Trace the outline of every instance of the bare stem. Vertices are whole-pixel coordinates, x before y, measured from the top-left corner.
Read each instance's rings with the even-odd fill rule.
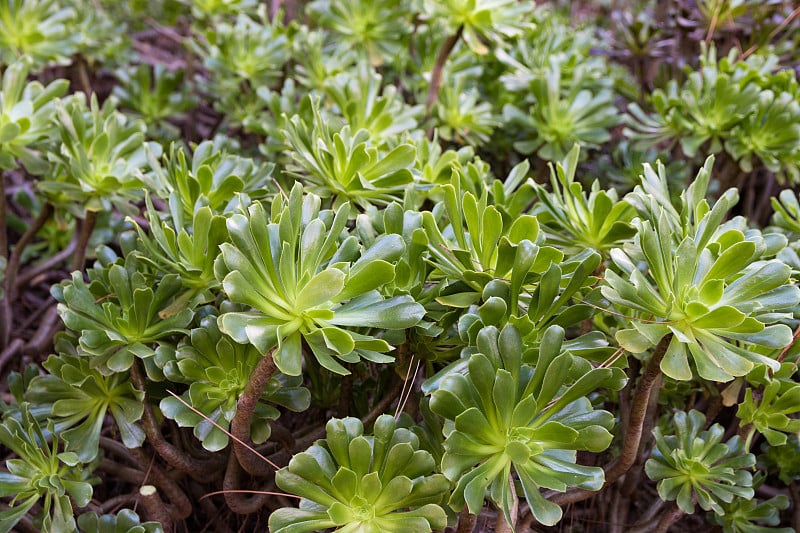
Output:
[[[789,484],[789,490],[792,502],[792,511],[791,524],[795,531],[800,531],[800,487],[798,487],[798,483],[796,481]]]
[[[661,339],[655,348],[636,387],[631,407],[629,422],[624,434],[622,449],[619,457],[605,468],[605,479],[604,488],[615,482],[630,469],[635,462],[638,455],[644,424],[646,418],[651,392],[661,376],[660,364],[672,339],[672,332]],[[555,494],[550,500],[559,505],[585,500],[597,494],[596,492],[578,489],[562,493]]]
[[[443,70],[447,60],[463,32],[463,25],[458,28],[456,32],[448,37],[442,44],[437,56],[431,78],[431,82],[427,96],[426,107],[428,115],[437,100],[442,81]],[[432,128],[428,136],[432,137]]]
[[[174,527],[172,520],[164,504],[159,495],[156,487],[152,485],[144,485],[138,490],[141,497],[141,502],[148,518],[161,523],[164,533],[173,533]]]
[[[8,364],[18,353],[25,343],[20,338],[16,338],[0,355],[0,374]]]
[[[6,299],[13,301],[16,297],[16,289],[15,284],[21,261],[22,254],[27,246],[47,222],[54,211],[53,206],[48,202],[43,205],[38,216],[26,230],[17,242],[9,258],[5,273],[5,277]]]
[[[232,512],[239,514],[248,514],[256,512],[263,507],[271,496],[264,494],[257,493],[252,495],[247,495],[240,492],[242,485],[241,477],[242,469],[235,453],[230,453],[223,481],[223,488],[225,501]]]
[[[80,234],[71,266],[71,271],[81,270],[85,261],[88,244],[97,221],[98,212],[91,210],[87,210],[84,218],[80,226]]]
[[[7,223],[7,203],[5,187],[5,183],[7,172],[3,172],[0,176],[0,256],[7,258],[8,256],[8,246]]]
[[[677,522],[685,514],[676,504],[672,504],[665,512],[663,512],[656,526],[652,531],[655,533],[666,533],[671,525]]]
[[[470,513],[466,504],[459,515],[458,526],[455,533],[472,533],[477,522],[477,516]]]
[[[143,403],[144,409],[142,419],[142,423],[147,439],[159,455],[171,466],[189,475],[200,482],[212,481],[217,475],[221,465],[216,461],[204,461],[191,457],[165,439],[158,424],[151,404],[146,399]],[[136,388],[142,391],[146,391],[145,379],[136,361],[131,368],[131,378]]]
[[[353,383],[354,377],[352,373],[343,376],[340,385],[340,392],[338,406],[338,416],[342,418],[347,417],[349,413],[349,410],[352,397]]]
[[[24,270],[18,275],[17,282],[17,287],[25,286],[38,276],[54,269],[73,255],[77,247],[77,243],[79,236],[77,232],[66,248],[60,251],[35,265],[31,265]]]
[[[5,293],[2,302],[2,322],[0,322],[0,332],[2,332],[2,346],[7,346],[10,339],[11,331],[13,326],[12,322],[11,305],[17,297],[18,289],[16,283],[17,274],[20,268],[21,258],[24,251],[27,246],[33,239],[38,232],[44,225],[53,213],[53,206],[48,202],[43,205],[39,214],[32,224],[26,230],[17,242],[10,256],[6,267],[4,284],[5,288]]]
[[[231,423],[231,433],[233,437],[233,449],[237,460],[244,470],[253,475],[260,476],[270,475],[274,469],[267,463],[248,449],[252,444],[250,437],[250,429],[255,409],[269,382],[276,369],[271,352],[263,356],[254,370],[245,388],[237,402],[236,412]]]
[[[42,353],[52,344],[53,338],[62,325],[55,304],[46,311],[40,322],[40,326],[32,336],[27,344],[21,349],[25,352],[32,353]]]

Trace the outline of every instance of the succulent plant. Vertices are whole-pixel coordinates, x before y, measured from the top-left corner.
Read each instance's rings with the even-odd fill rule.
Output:
[[[561,350],[565,330],[554,325],[544,333],[538,352],[526,347],[514,326],[506,326],[501,332],[493,327],[485,328],[477,337],[477,353],[470,355],[466,373],[453,372],[441,379],[431,396],[430,409],[445,419],[442,471],[456,485],[449,503],[457,512],[466,504],[470,513],[478,514],[487,495],[512,522],[511,511],[517,497],[517,480],[534,516],[541,524],[552,525],[559,521],[562,513],[558,505],[546,500],[539,491],[544,488],[564,492],[569,486],[597,490],[603,485],[604,476],[602,468],[576,464],[576,450],[602,451],[611,444],[613,417],[609,412],[594,409],[587,395],[598,388],[620,389],[625,381],[621,369],[593,368],[586,360]]]
[[[317,442],[304,452],[294,455],[288,466],[275,474],[278,487],[301,497],[299,508],[282,508],[271,514],[269,521],[270,532],[278,533],[301,533],[334,528],[343,532],[393,532],[416,531],[423,532],[443,529],[448,521],[441,503],[449,488],[448,479],[434,471],[435,463],[430,453],[419,448],[419,438],[408,429],[396,427],[394,419],[387,414],[377,419],[371,436],[365,435],[361,421],[353,418],[333,419],[326,424],[326,438]]]
[[[64,441],[66,451],[75,453],[79,460],[85,463],[92,461],[97,457],[101,431],[107,414],[114,419],[122,441],[128,447],[133,448],[141,446],[144,440],[144,433],[138,423],[143,411],[143,393],[133,388],[127,373],[116,373],[108,376],[91,367],[88,358],[72,353],[63,353],[59,355],[52,355],[42,364],[49,374],[35,377],[30,383],[24,397],[39,409],[48,408],[47,417],[54,422],[55,430]],[[62,338],[61,345],[71,349],[71,339]]]
[[[337,35],[342,43],[364,53],[372,65],[380,65],[385,61],[390,61],[399,56],[407,42],[411,27],[408,23],[413,13],[408,6],[399,0],[366,1],[326,0],[316,0],[308,4],[307,11],[313,22]]]
[[[692,410],[687,413],[680,411],[674,414],[674,434],[663,434],[661,427],[654,428],[655,444],[651,458],[645,463],[645,470],[649,478],[657,482],[658,495],[665,501],[677,500],[678,507],[688,515],[695,512],[695,501],[702,509],[724,515],[723,503],[730,503],[736,498],[752,499],[754,492],[752,485],[752,476],[748,469],[755,464],[755,456],[747,452],[741,438],[736,435],[723,444],[724,428],[718,423],[705,430],[705,416],[699,411]]]
[[[269,216],[265,204],[256,201],[244,214],[234,214],[227,223],[232,242],[220,245],[222,253],[215,265],[217,276],[230,300],[252,307],[253,311],[224,313],[219,318],[220,330],[241,343],[252,343],[262,354],[270,350],[279,370],[291,376],[301,375],[304,343],[322,366],[336,373],[348,373],[338,361],[355,362],[364,359],[379,362],[392,361],[384,353],[390,350],[390,344],[373,334],[358,333],[351,328],[405,329],[414,326],[424,316],[424,309],[409,296],[385,298],[378,290],[394,278],[394,267],[390,262],[403,253],[403,240],[398,236],[387,236],[362,252],[355,236],[342,239],[351,206],[344,204],[336,212],[320,210],[320,197],[304,193],[299,183],[292,190],[288,200],[276,196]]]
[[[789,282],[790,268],[779,260],[763,260],[764,239],[748,238],[741,229],[720,225],[724,217],[737,200],[736,191],[728,190],[711,209],[704,198],[713,161],[709,160],[690,187],[683,194],[680,215],[670,204],[665,182],[646,166],[654,186],[641,190],[638,206],[650,202],[650,220],[638,220],[633,223],[637,230],[635,253],[615,249],[610,253],[613,266],[604,273],[608,284],[602,287],[602,294],[610,301],[634,312],[639,320],[631,321],[631,328],[618,331],[616,335],[621,345],[634,353],[641,353],[654,346],[669,333],[673,335],[660,369],[672,379],[689,380],[694,375],[689,357],[701,378],[717,381],[727,381],[747,374],[760,362],[777,371],[781,366],[776,360],[764,354],[764,350],[778,350],[791,343],[792,333],[788,326],[774,323],[781,312],[787,312],[800,302],[800,290]],[[635,266],[640,257],[646,263],[648,272],[644,273]]]
[[[531,81],[531,90],[535,101],[527,112],[510,103],[503,107],[503,119],[519,128],[521,140],[514,143],[515,149],[525,154],[535,153],[544,160],[563,160],[574,143],[578,143],[588,148],[596,148],[611,139],[609,130],[620,122],[620,116],[613,102],[615,94],[609,89],[594,90],[586,86],[586,77],[576,75],[562,88],[560,63],[554,62],[544,76]]]
[[[194,314],[190,308],[184,308],[169,316],[163,318],[159,315],[181,291],[180,277],[174,274],[164,275],[155,286],[143,273],[137,270],[137,262],[130,255],[124,264],[114,262],[104,267],[100,265],[91,272],[89,285],[84,280],[81,272],[74,272],[71,278],[52,288],[53,295],[59,303],[58,311],[67,328],[78,335],[81,356],[91,357],[91,366],[105,375],[128,371],[136,358],[146,360],[146,368],[153,371],[152,358],[155,354],[153,343],[177,333],[184,333]]]
[[[22,56],[29,56],[37,67],[42,67],[51,62],[62,64],[70,63],[71,56],[78,48],[78,34],[74,31],[77,23],[77,13],[73,5],[55,0],[10,0],[0,3],[0,62],[9,65]]]
[[[56,111],[56,100],[67,92],[68,84],[67,80],[57,80],[45,87],[38,81],[26,82],[30,68],[27,60],[23,58],[7,66],[3,73],[0,101],[0,168],[6,170],[16,168],[18,159],[28,171],[37,174],[43,173],[47,168],[46,157],[39,151],[55,137],[51,124],[52,119]]]
[[[144,134],[146,127],[142,121],[130,120],[115,109],[113,100],[108,100],[101,108],[94,94],[88,106],[82,94],[57,105],[58,126],[61,137],[61,150],[49,152],[49,157],[54,166],[48,179],[39,183],[39,188],[54,204],[63,206],[78,217],[82,217],[85,211],[97,212],[110,210],[112,206],[124,213],[133,215],[137,212],[132,203],[140,199],[143,183],[136,175],[148,168],[145,146],[155,153],[159,153],[160,145],[145,142]]]
[[[5,460],[6,471],[0,471],[0,497],[13,496],[12,505],[0,512],[0,531],[5,532],[11,531],[20,519],[39,502],[41,506],[38,514],[41,518],[41,528],[44,533],[53,533],[76,530],[73,512],[73,501],[77,507],[83,507],[89,503],[93,492],[89,477],[90,469],[84,467],[74,452],[58,452],[58,438],[47,443],[43,430],[32,416],[27,402],[19,405],[18,418],[7,414],[0,425],[0,443],[17,457]],[[53,434],[51,425],[47,433]]]
[[[583,190],[581,183],[574,181],[579,159],[579,148],[577,144],[569,153],[563,164],[557,164],[554,170],[551,166],[551,193],[540,185],[534,186],[539,200],[533,210],[546,233],[548,242],[575,252],[588,248],[607,254],[612,248],[617,247],[636,233],[631,223],[636,210],[631,204],[619,199],[615,189],[602,190],[598,181],[594,181],[588,196]]]
[[[464,40],[471,50],[478,54],[486,54],[489,50],[488,46],[503,43],[505,38],[517,36],[532,23],[528,20],[532,6],[509,0],[448,0],[444,1],[424,0],[423,4],[425,13],[431,20],[444,22],[451,34],[461,31]]]
[[[288,120],[284,132],[285,139],[292,148],[292,163],[287,167],[293,177],[304,179],[310,191],[324,198],[333,197],[336,208],[348,201],[364,209],[372,205],[381,206],[400,199],[405,189],[414,184],[414,178],[409,167],[414,163],[415,147],[409,143],[402,143],[391,149],[381,149],[365,129],[353,130],[348,124],[338,129],[323,118],[316,104],[311,104],[314,109],[313,121],[311,125],[297,115]]]

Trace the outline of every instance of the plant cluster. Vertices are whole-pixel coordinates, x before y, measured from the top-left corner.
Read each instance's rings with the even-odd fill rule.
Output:
[[[616,533],[719,526],[724,532],[789,531],[800,526],[800,381],[797,370],[800,353],[800,197],[785,185],[800,181],[800,104],[793,36],[800,12],[783,1],[622,2],[624,11],[500,0],[344,1],[169,0],[154,6],[51,0],[0,4],[0,368],[7,384],[0,403],[0,531],[144,532],[264,530],[280,532],[474,531],[479,515],[503,532],[573,525]],[[684,62],[650,69],[671,51]],[[606,37],[614,41],[606,54],[597,53]]]

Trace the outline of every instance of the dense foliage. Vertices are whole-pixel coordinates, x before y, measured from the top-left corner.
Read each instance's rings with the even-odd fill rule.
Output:
[[[800,9],[788,1],[710,0],[585,2],[494,0],[158,0],[8,0],[0,3],[0,375],[0,532],[343,531],[664,531],[785,532],[800,529],[800,347],[800,196]]]

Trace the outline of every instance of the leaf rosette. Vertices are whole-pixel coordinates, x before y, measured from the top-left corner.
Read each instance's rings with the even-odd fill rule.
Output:
[[[38,503],[40,503],[41,528],[44,533],[57,533],[76,530],[72,502],[79,507],[87,506],[94,492],[89,480],[90,469],[82,463],[74,452],[58,452],[58,439],[54,438],[51,443],[46,442],[44,432],[32,415],[28,403],[22,403],[16,415],[6,415],[0,425],[0,443],[17,457],[5,460],[6,471],[0,471],[0,497],[13,496],[12,505],[0,512],[0,532],[8,533],[22,517]],[[53,427],[49,425],[47,433],[52,434]]]
[[[355,418],[333,419],[326,424],[326,439],[318,441],[306,451],[294,456],[288,466],[276,473],[276,483],[282,489],[301,497],[299,508],[284,508],[271,513],[268,526],[273,533],[301,533],[335,528],[339,532],[362,533],[395,532],[428,532],[445,528],[447,520],[445,511],[440,505],[450,486],[444,475],[434,473],[435,463],[430,453],[419,449],[419,438],[408,429],[396,427],[393,417],[383,414],[376,420],[372,436],[365,435],[361,421]]]
[[[774,243],[760,234],[741,227],[736,219],[723,224],[724,217],[738,199],[735,190],[728,190],[711,209],[704,198],[713,160],[709,159],[693,184],[681,196],[683,205],[680,213],[670,205],[665,183],[662,188],[638,189],[632,196],[645,219],[634,219],[637,235],[632,246],[625,250],[615,249],[610,252],[614,267],[605,271],[606,286],[602,287],[602,293],[608,300],[629,310],[635,315],[631,328],[617,331],[616,338],[624,348],[634,353],[641,353],[653,347],[668,333],[674,334],[661,363],[661,370],[672,379],[689,380],[693,375],[690,358],[701,378],[723,382],[748,373],[760,362],[777,371],[781,365],[768,354],[787,346],[792,340],[792,329],[778,321],[791,318],[791,312],[800,302],[800,290],[790,282],[791,268],[779,260],[764,258],[775,252]],[[658,181],[654,172],[646,168],[646,174]],[[636,266],[641,260],[647,268],[643,271]]]
[[[456,485],[449,502],[456,511],[466,504],[471,514],[479,514],[486,494],[505,513],[510,524],[510,511],[516,499],[512,469],[518,477],[521,488],[535,518],[544,525],[552,525],[560,520],[562,513],[558,505],[546,500],[539,491],[544,488],[564,492],[569,486],[598,491],[605,481],[602,468],[576,464],[576,450],[599,452],[606,449],[612,441],[613,414],[594,408],[587,395],[600,388],[620,389],[624,383],[624,375],[619,368],[595,368],[589,362],[562,350],[564,330],[557,326],[550,327],[544,334],[537,353],[528,353],[517,330],[507,325],[501,332],[493,327],[485,328],[477,337],[477,353],[470,356],[466,373],[453,373],[443,378],[431,396],[430,409],[445,418],[443,472]]]
[[[152,359],[155,354],[154,343],[175,334],[187,333],[185,329],[195,315],[191,309],[185,308],[164,319],[158,313],[171,304],[182,288],[180,277],[173,274],[165,275],[153,287],[153,282],[139,270],[136,261],[129,255],[124,265],[117,262],[89,271],[90,282],[87,286],[80,271],[74,272],[71,279],[54,286],[51,291],[58,304],[58,312],[67,328],[78,334],[81,355],[91,356],[90,366],[107,375],[128,370],[136,357],[144,360],[149,375],[153,370]]]
[[[144,394],[133,387],[126,372],[113,373],[109,377],[90,367],[89,359],[72,354],[63,353],[59,355],[51,355],[43,365],[49,373],[34,378],[26,390],[25,398],[38,408],[49,407],[48,415],[53,422],[55,430],[66,443],[65,451],[74,452],[81,461],[89,462],[97,457],[101,432],[107,415],[113,417],[123,443],[131,449],[141,446],[146,436],[138,423],[142,415]]]
[[[730,503],[736,498],[752,499],[754,493],[750,469],[755,463],[755,455],[746,452],[744,443],[738,435],[722,444],[725,429],[719,424],[715,424],[707,430],[703,430],[706,420],[705,415],[692,409],[688,414],[681,411],[674,415],[674,434],[664,435],[660,427],[654,428],[655,444],[651,458],[644,464],[648,478],[658,482],[657,487],[660,498],[665,501],[677,500],[678,507],[688,515],[695,512],[695,501],[703,509],[721,515],[726,514],[721,503]]]
[[[394,262],[405,250],[402,236],[388,234],[363,251],[356,236],[346,234],[350,205],[343,205],[335,212],[320,209],[320,198],[312,194],[304,195],[299,183],[292,190],[288,200],[278,197],[273,201],[271,218],[264,203],[256,202],[245,213],[233,215],[226,221],[232,242],[220,245],[222,252],[215,265],[216,274],[230,300],[251,307],[252,311],[223,313],[219,318],[219,329],[240,343],[250,343],[263,353],[274,347],[272,355],[279,370],[289,376],[301,375],[304,343],[322,367],[340,374],[349,373],[337,360],[353,364],[362,359],[377,362],[388,362],[394,360],[385,354],[392,346],[375,334],[355,332],[354,328],[405,329],[414,326],[424,316],[424,308],[408,296],[384,297],[378,290],[394,279]]]

